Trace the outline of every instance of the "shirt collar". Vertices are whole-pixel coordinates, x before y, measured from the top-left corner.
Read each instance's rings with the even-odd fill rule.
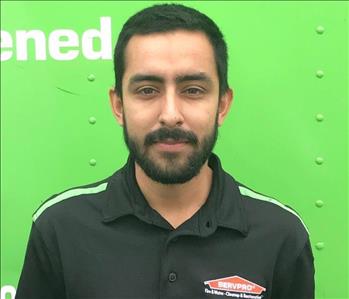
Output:
[[[240,232],[245,236],[248,234],[248,221],[243,200],[238,188],[238,183],[228,174],[223,170],[219,159],[216,155],[212,153],[209,159],[209,165],[213,171],[213,180],[210,192],[207,201],[200,210],[200,217],[205,223],[210,222],[211,230],[218,226],[236,230]],[[103,216],[103,222],[108,223],[126,215],[133,215],[150,224],[159,223],[160,219],[147,203],[136,181],[134,167],[134,159],[130,155],[124,167],[119,170],[110,177],[107,188],[107,198],[102,212]],[[206,234],[209,235],[210,228]]]
[[[238,184],[235,179],[223,170],[220,160],[217,155],[212,153],[209,160],[209,165],[213,171],[213,181],[211,191],[208,199],[207,204],[212,206],[207,209],[209,210],[214,209],[214,218],[217,226],[223,227],[236,230],[243,234],[245,236],[247,236],[249,228],[248,221],[243,199],[238,188]]]
[[[103,222],[107,223],[115,220],[123,216],[127,215],[134,214],[134,210],[130,198],[131,198],[130,189],[127,183],[126,176],[128,166],[129,168],[130,161],[128,160],[124,167],[115,172],[109,179],[106,191],[106,200],[103,207],[102,211],[103,217]]]

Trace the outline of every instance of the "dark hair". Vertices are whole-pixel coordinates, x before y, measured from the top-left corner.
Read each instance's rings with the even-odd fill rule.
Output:
[[[215,59],[219,82],[219,92],[220,96],[226,92],[229,88],[227,80],[227,47],[220,30],[216,24],[208,17],[195,9],[178,4],[161,4],[146,8],[138,12],[127,20],[120,33],[115,47],[114,56],[115,88],[116,93],[122,98],[122,80],[125,69],[125,49],[129,41],[133,35],[145,35],[153,33],[166,32],[182,29],[192,31],[200,31],[206,34],[214,50]]]

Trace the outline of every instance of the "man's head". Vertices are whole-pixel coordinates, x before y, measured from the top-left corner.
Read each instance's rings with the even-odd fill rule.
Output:
[[[217,128],[223,121],[230,107],[232,95],[227,83],[227,55],[226,46],[218,27],[206,16],[195,10],[181,5],[166,4],[146,8],[129,19],[125,24],[121,32],[115,49],[114,62],[116,78],[116,88],[110,91],[110,95],[113,111],[119,123],[123,125],[125,141],[136,162],[149,178],[164,184],[177,184],[186,182],[198,174],[211,153],[217,137]]]
[[[220,95],[224,94],[229,88],[227,77],[227,59],[228,61],[227,47],[222,34],[217,25],[208,17],[195,9],[178,4],[162,4],[146,8],[132,16],[128,20],[124,25],[119,35],[114,54],[115,90],[122,99],[122,81],[126,65],[125,56],[125,50],[130,39],[135,35],[146,35],[154,33],[161,33],[179,30],[197,31],[205,34],[209,40],[213,48],[216,66],[219,79]]]

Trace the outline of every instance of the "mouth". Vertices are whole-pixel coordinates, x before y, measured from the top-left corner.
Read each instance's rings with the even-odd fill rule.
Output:
[[[182,150],[188,143],[186,140],[177,140],[169,138],[169,139],[162,140],[155,143],[155,145],[159,150],[164,151],[168,151],[177,152]]]
[[[188,143],[187,141],[182,139],[178,140],[176,140],[172,138],[166,138],[168,139],[161,140],[156,143],[163,144],[173,145],[176,144]]]

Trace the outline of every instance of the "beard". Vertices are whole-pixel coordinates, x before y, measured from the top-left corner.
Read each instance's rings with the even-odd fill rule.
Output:
[[[155,131],[149,133],[144,137],[144,141],[138,141],[129,134],[127,127],[126,119],[124,114],[124,120],[123,133],[125,142],[131,155],[147,176],[153,180],[162,184],[182,184],[190,180],[198,174],[204,164],[208,159],[215,145],[218,135],[218,113],[217,113],[214,125],[211,131],[199,141],[197,136],[192,132],[177,128],[171,129],[167,127],[162,127]],[[181,157],[184,153],[172,152],[165,152],[161,153],[161,158],[166,163],[161,163],[149,153],[149,148],[153,145],[159,142],[163,142],[167,139],[186,143],[193,148],[192,152],[184,158],[184,162],[180,163]]]

